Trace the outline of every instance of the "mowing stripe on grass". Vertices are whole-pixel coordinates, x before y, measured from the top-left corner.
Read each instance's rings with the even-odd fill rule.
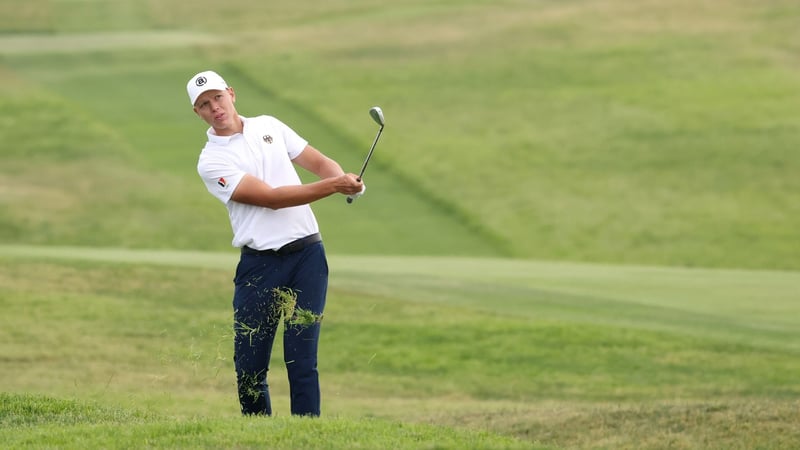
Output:
[[[179,31],[132,31],[130,32],[109,32],[62,34],[20,34],[0,36],[0,55],[13,55],[55,53],[76,53],[107,50],[161,48],[221,44],[221,38],[195,32]]]

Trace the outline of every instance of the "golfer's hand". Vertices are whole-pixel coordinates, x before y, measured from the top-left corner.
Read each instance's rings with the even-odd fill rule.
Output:
[[[366,186],[362,181],[362,187],[361,191],[355,194],[347,196],[349,197],[347,198],[354,200],[358,198],[364,194],[366,190]]]
[[[350,196],[358,194],[362,192],[364,184],[356,174],[348,173],[335,178],[335,188],[337,192]]]

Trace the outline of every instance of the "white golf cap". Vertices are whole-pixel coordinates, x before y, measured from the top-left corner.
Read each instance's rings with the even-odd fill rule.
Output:
[[[228,86],[222,77],[214,71],[203,71],[192,77],[187,84],[187,91],[192,105],[194,105],[198,97],[203,93],[210,90],[225,90]]]

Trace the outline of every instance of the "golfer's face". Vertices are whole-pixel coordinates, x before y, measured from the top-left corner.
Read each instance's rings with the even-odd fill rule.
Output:
[[[235,95],[231,87],[224,90],[210,90],[205,92],[198,97],[195,103],[194,111],[206,122],[213,128],[218,135],[228,135],[237,132],[236,127],[239,122],[238,114],[234,106],[235,99]]]

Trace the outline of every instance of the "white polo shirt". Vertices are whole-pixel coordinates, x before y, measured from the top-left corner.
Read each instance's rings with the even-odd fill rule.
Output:
[[[209,192],[225,204],[227,208],[233,233],[232,246],[237,247],[247,246],[258,250],[277,249],[294,240],[319,232],[318,223],[309,205],[304,205],[273,210],[269,208],[244,204],[231,200],[231,196],[246,173],[255,176],[273,187],[302,184],[291,160],[297,157],[307,145],[307,141],[282,122],[272,116],[259,116],[252,118],[241,117],[244,123],[243,133],[230,136],[217,136],[210,127],[207,132],[208,140],[199,157],[197,169]]]

